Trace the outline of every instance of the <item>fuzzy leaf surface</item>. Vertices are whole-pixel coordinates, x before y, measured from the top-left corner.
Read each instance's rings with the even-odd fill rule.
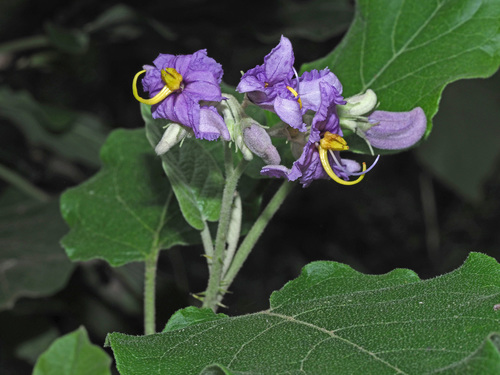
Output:
[[[314,262],[306,266],[299,277],[272,294],[268,310],[249,315],[216,319],[153,335],[140,337],[114,333],[108,335],[107,342],[113,349],[118,369],[122,375],[142,375],[154,373],[187,374],[213,373],[218,374],[347,374],[359,373],[386,374],[497,374],[500,368],[499,342],[500,322],[500,310],[493,307],[500,302],[500,266],[493,258],[473,252],[462,267],[452,272],[433,279],[421,280],[410,270],[398,269],[384,275],[365,275],[337,262]]]
[[[165,172],[169,179],[178,202],[185,219],[192,227],[201,230],[205,227],[205,222],[218,220],[220,212],[222,193],[225,181],[221,171],[211,151],[221,144],[216,141],[211,142],[191,139],[185,139],[180,147],[174,145],[168,152],[161,156]],[[146,132],[152,146],[156,147],[163,134],[163,126],[169,123],[165,120],[161,119],[156,120],[151,117],[151,106],[141,104],[141,112],[146,125]]]
[[[65,192],[61,198],[61,212],[71,229],[61,242],[72,260],[87,260],[101,257],[115,267],[134,261],[142,261],[159,249],[167,249],[177,244],[197,243],[199,237],[184,221],[173,195],[168,179],[164,175],[159,158],[155,155],[146,138],[144,129],[136,130],[117,130],[111,133],[101,151],[102,168],[97,174],[82,184]]]

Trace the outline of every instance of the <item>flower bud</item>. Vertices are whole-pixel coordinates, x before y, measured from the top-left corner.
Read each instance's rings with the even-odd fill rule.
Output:
[[[261,158],[267,164],[272,165],[276,165],[280,164],[281,159],[279,154],[277,150],[273,144],[272,145],[271,139],[265,129],[256,123],[252,123],[251,125],[245,127],[243,131],[243,138],[244,142],[249,149],[255,154]]]
[[[398,112],[376,111],[369,116],[369,121],[376,124],[367,131],[366,130],[365,136],[372,146],[382,149],[388,149],[393,150],[400,149],[404,149],[412,146],[420,140],[426,131],[426,117],[422,108],[418,107],[408,112]]]
[[[345,99],[346,103],[345,105],[337,107],[339,116],[344,117],[362,116],[367,114],[374,110],[377,104],[377,97],[373,90],[369,89],[363,94],[359,94]]]
[[[173,146],[182,141],[188,134],[187,130],[182,126],[176,123],[171,123],[166,129],[161,139],[155,148],[155,152],[159,155],[163,154],[170,150]]]
[[[235,143],[236,151],[240,150],[245,160],[249,161],[253,159],[253,154],[243,141],[242,120],[246,116],[243,109],[238,101],[234,96],[224,93],[225,99],[217,106],[223,118],[229,132],[232,141]]]

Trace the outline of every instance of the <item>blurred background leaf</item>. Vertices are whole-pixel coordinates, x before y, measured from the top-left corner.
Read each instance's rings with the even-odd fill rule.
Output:
[[[42,204],[30,199],[12,189],[1,195],[0,202],[0,310],[13,307],[16,300],[22,297],[39,297],[53,294],[64,287],[74,267],[65,255],[58,242],[66,230],[65,225],[60,216],[57,200]]]
[[[485,81],[475,80],[460,81],[455,83],[445,90],[444,95],[440,103],[440,109],[434,120],[437,125],[434,129],[431,137],[420,147],[415,150],[419,161],[438,179],[469,201],[477,203],[484,199],[484,185],[495,170],[499,160],[500,152],[499,142],[500,138],[500,73],[497,72],[491,79]]]

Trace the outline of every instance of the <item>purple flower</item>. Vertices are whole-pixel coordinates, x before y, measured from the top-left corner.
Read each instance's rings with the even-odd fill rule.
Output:
[[[192,129],[196,137],[201,139],[214,140],[220,136],[226,140],[230,140],[230,136],[224,121],[214,107],[200,102],[218,102],[223,99],[220,88],[220,84],[223,72],[221,65],[207,55],[206,50],[200,50],[190,55],[180,55],[160,54],[154,61],[154,66],[145,66],[145,70],[138,73],[134,79],[134,96],[141,102],[152,105],[152,118],[164,118]],[[147,73],[142,81],[144,90],[148,92],[151,99],[143,99],[139,97],[135,86],[138,75],[143,72]]]
[[[420,140],[426,131],[426,117],[424,112],[421,107],[417,107],[408,112],[398,112],[376,111],[371,114],[368,118],[369,122],[376,124],[366,131],[365,136],[372,146],[382,149],[388,149],[393,150],[400,149],[404,149],[412,146]]]
[[[310,131],[309,139],[304,147],[301,155],[293,164],[291,170],[282,165],[267,165],[261,170],[261,174],[273,177],[286,178],[290,181],[299,180],[303,187],[309,186],[312,181],[317,179],[334,178],[338,183],[341,178],[347,180],[350,175],[360,170],[360,166],[357,162],[349,160],[342,160],[339,154],[339,150],[349,149],[341,137],[342,133],[336,111],[336,106],[339,101],[339,94],[336,87],[326,82],[319,82],[318,87],[320,104],[313,118]],[[329,144],[330,153],[326,155],[327,168],[324,161],[322,161],[320,152],[324,144]],[[343,184],[352,184],[361,180],[357,179]]]
[[[251,69],[244,74],[236,89],[239,93],[248,93],[248,98],[255,104],[265,109],[274,111],[274,102],[279,93],[283,94],[292,93],[285,87],[292,84],[291,80],[294,75],[294,56],[290,40],[282,35],[280,42],[264,59],[264,64]]]
[[[291,44],[286,37],[282,36],[280,42],[264,59],[264,64],[255,67],[244,74],[236,90],[242,93],[246,93],[250,101],[262,108],[276,113],[283,122],[302,132],[306,132],[306,125],[303,121],[303,115],[309,110],[315,111],[319,108],[321,100],[319,87],[320,83],[328,83],[336,89],[338,98],[337,104],[344,104],[341,97],[342,87],[337,77],[327,69],[320,71],[315,70],[305,73],[299,78],[293,66],[294,56]]]

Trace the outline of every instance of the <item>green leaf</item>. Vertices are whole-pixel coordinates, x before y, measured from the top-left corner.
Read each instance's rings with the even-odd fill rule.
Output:
[[[66,226],[60,216],[57,201],[42,204],[28,199],[13,190],[7,190],[2,196],[0,202],[0,310],[13,307],[16,300],[21,297],[38,297],[50,295],[64,287],[74,267],[60,247],[59,240],[66,230]]]
[[[190,306],[174,313],[167,323],[163,331],[166,332],[184,328],[192,325],[215,320],[225,318],[228,316],[222,313],[216,314],[209,308],[198,308]]]
[[[445,85],[459,79],[490,76],[497,70],[500,63],[500,5],[499,1],[453,0],[425,1],[383,0],[358,0],[355,18],[348,32],[341,43],[332,53],[321,59],[303,66],[301,70],[321,69],[327,66],[337,75],[343,84],[346,97],[362,92],[369,88],[375,91],[380,102],[379,110],[406,111],[418,106],[424,108],[428,121],[427,136],[432,128],[431,120],[437,111],[440,97]]]
[[[169,179],[185,219],[194,229],[203,230],[206,221],[215,221],[219,218],[223,188],[225,180],[220,169],[211,152],[216,147],[222,148],[220,142],[212,142],[189,139],[185,139],[181,147],[175,146],[161,157],[165,172]],[[167,120],[154,120],[151,116],[150,106],[141,103],[141,112],[146,125],[146,134],[153,147],[157,145],[163,134],[163,127],[167,124]]]
[[[111,358],[100,348],[89,341],[87,333],[84,327],[80,327],[79,329],[60,338],[53,343],[46,352],[40,356],[34,368],[33,375],[110,375]]]
[[[421,281],[413,271],[398,269],[384,275],[364,275],[345,265],[334,262],[313,262],[304,268],[300,277],[286,284],[282,290],[272,293],[269,309],[255,314],[214,320],[155,335],[139,337],[115,333],[108,335],[107,342],[113,349],[119,371],[123,375],[158,372],[173,374],[198,374],[208,366],[217,364],[236,374],[283,374],[287,373],[332,374],[429,374],[433,373],[470,374],[496,374],[500,361],[497,335],[489,335],[500,330],[500,312],[493,308],[500,300],[500,266],[494,259],[480,253],[472,253],[462,267],[450,273],[433,279]]]
[[[101,151],[102,169],[93,177],[77,187],[68,190],[61,196],[61,211],[71,230],[61,241],[67,253],[72,260],[87,260],[95,258],[103,258],[113,266],[119,266],[132,261],[142,261],[160,249],[167,249],[177,244],[190,244],[199,242],[197,233],[186,224],[172,195],[172,190],[162,170],[160,162],[146,139],[144,129],[136,130],[117,130],[111,133]]]

